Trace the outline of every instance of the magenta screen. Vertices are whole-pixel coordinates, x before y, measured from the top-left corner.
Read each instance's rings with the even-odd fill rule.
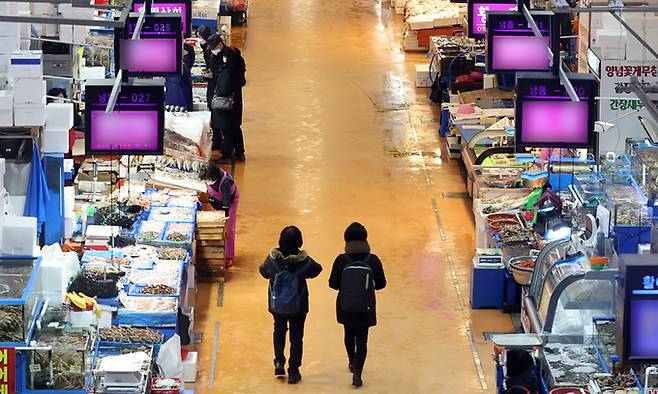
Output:
[[[171,73],[177,73],[177,40],[173,38],[169,38],[153,39],[149,38],[132,40],[128,39],[122,39],[120,43],[120,68],[132,72]]]
[[[131,150],[158,151],[158,115],[157,111],[115,111],[108,113],[102,110],[95,110],[91,112],[91,134],[90,148],[95,151],[126,151]]]
[[[151,6],[151,12],[164,14],[169,13],[179,13],[182,15],[181,20],[184,31],[187,29],[187,5],[184,3],[163,3],[153,2]],[[144,5],[143,3],[138,3],[133,5],[133,12],[139,12],[143,9]],[[190,31],[185,33],[190,34]]]
[[[482,35],[486,33],[486,13],[489,11],[517,11],[517,4],[484,3],[472,3],[472,25],[470,26],[471,34],[478,35]]]
[[[519,36],[494,36],[492,47],[492,69],[498,71],[510,70],[521,71],[528,71],[549,70],[550,66],[550,61],[548,57],[547,50],[549,43],[549,37]]]
[[[589,107],[589,102],[555,101],[522,101],[522,143],[528,145],[547,143],[571,143],[584,144],[588,143]]]

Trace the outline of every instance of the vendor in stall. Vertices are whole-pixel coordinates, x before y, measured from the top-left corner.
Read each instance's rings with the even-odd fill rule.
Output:
[[[550,183],[546,182],[543,186],[535,189],[528,197],[526,209],[530,211],[534,211],[533,223],[537,227],[541,227],[551,219],[560,216],[562,211],[562,202],[560,197],[554,192]]]
[[[224,210],[228,218],[226,225],[225,254],[227,268],[232,266],[235,255],[235,237],[237,217],[237,211],[239,200],[239,193],[236,185],[232,177],[217,165],[211,165],[208,169],[206,175],[206,179],[213,183],[207,185],[207,191],[209,195],[209,201],[214,210]]]
[[[505,394],[522,393],[526,393],[533,394],[538,393],[539,388],[538,379],[534,368],[535,364],[532,355],[526,350],[513,348],[507,351],[506,360],[506,368],[507,372],[506,379],[506,389]]]

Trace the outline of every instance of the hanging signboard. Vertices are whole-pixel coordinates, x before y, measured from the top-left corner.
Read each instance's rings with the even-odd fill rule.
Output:
[[[631,76],[637,77],[639,82],[648,86],[658,83],[658,61],[601,60],[600,70],[601,96],[599,111],[599,120],[611,123],[616,126],[599,135],[600,153],[611,152],[624,153],[626,139],[637,140],[643,140],[648,137],[637,116],[649,119],[651,118],[643,103],[633,92],[627,91],[616,92],[616,88],[628,87]]]
[[[192,6],[190,0],[154,0],[151,5],[151,13],[156,14],[181,14],[181,25],[183,28],[183,33],[185,37],[190,37],[192,32]],[[133,3],[133,12],[140,12],[144,6],[144,1],[139,0]]]
[[[115,80],[88,81],[85,87],[85,146],[87,155],[117,155],[126,154],[157,155],[162,154],[164,147],[164,82],[156,80],[137,80],[129,84],[122,84],[113,112],[105,113],[112,89]]]
[[[14,348],[10,348],[0,347],[0,393],[7,394],[16,394],[16,384],[15,380],[16,372],[16,356]]]
[[[518,12],[503,12],[493,11],[487,13],[486,30],[486,67],[488,73],[526,71],[550,71],[550,59],[547,51],[550,45],[551,12],[532,12],[532,17],[543,37],[536,37],[523,14]]]
[[[595,144],[594,131],[594,124],[597,114],[596,98],[598,94],[598,84],[592,74],[567,74],[581,101],[573,102],[560,82],[559,78],[551,73],[518,73],[517,78],[517,91],[515,119],[516,137],[516,146],[518,151],[523,151],[527,148],[538,147],[561,148],[593,148]]]
[[[467,7],[467,31],[468,37],[481,39],[485,37],[486,29],[486,19],[488,11],[516,11],[518,8],[518,2],[515,0],[468,0]]]
[[[146,15],[138,39],[131,39],[138,21],[138,14],[131,14],[127,21],[125,29],[115,29],[115,61],[116,73],[120,68],[130,76],[148,77],[180,75],[182,71],[182,48],[181,21],[179,17],[170,15]]]

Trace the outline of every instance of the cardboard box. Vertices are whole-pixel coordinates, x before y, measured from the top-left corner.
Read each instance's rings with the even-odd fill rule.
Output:
[[[74,109],[72,103],[49,103],[46,107],[46,122],[45,124],[46,130],[68,130],[73,127],[74,117]]]
[[[23,78],[42,79],[43,75],[42,52],[40,51],[25,51],[21,50],[13,53],[11,58],[9,70],[10,76],[13,78]]]
[[[41,152],[46,153],[68,153],[69,149],[69,140],[68,136],[69,132],[69,129],[59,130],[46,129],[41,131]]]
[[[429,68],[429,64],[415,64],[416,76],[416,87],[424,88],[431,87],[432,83],[430,76]]]
[[[47,85],[46,81],[39,79],[21,78],[13,80],[14,104],[45,104],[46,102]]]
[[[13,95],[11,91],[0,91],[0,127],[10,127],[14,125],[13,118]],[[3,172],[4,170],[4,160],[3,162]]]
[[[18,104],[14,103],[14,125],[22,127],[30,127],[43,126],[45,123],[45,103],[41,104]]]

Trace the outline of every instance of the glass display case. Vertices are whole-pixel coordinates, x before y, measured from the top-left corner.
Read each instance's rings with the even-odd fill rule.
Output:
[[[654,201],[658,196],[658,146],[648,146],[643,144],[635,148],[635,154],[631,157],[632,173],[633,177],[644,193],[647,198]]]
[[[23,344],[28,343],[34,329],[36,317],[40,312],[42,301],[39,295],[38,282],[36,278],[40,263],[40,258],[23,258],[5,257],[0,259],[0,345]]]
[[[610,202],[607,207],[611,209],[613,225],[618,226],[648,226],[651,222],[651,217],[647,205],[647,200],[639,189],[631,177],[617,177],[615,182],[607,181],[604,186],[605,192]]]
[[[559,343],[582,343],[582,337],[591,336],[591,319],[596,316],[611,316],[613,312],[614,278],[616,270],[591,271],[588,257],[576,250],[571,240],[562,240],[550,243],[545,247],[537,258],[530,288],[523,300],[522,320],[526,320],[526,330],[559,339]]]

